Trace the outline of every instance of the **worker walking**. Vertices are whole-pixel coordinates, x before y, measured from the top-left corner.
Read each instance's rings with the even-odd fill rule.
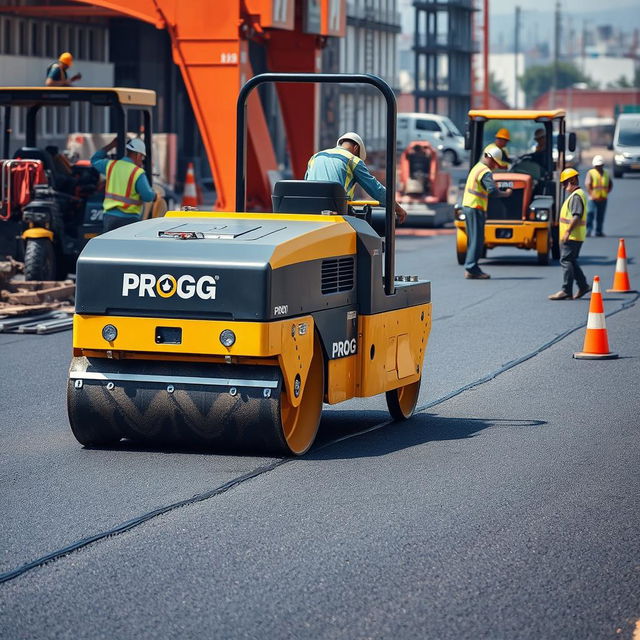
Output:
[[[484,150],[483,154],[491,147],[498,147],[502,152],[502,159],[498,164],[498,168],[503,169],[507,168],[511,161],[507,152],[506,146],[510,140],[510,134],[509,130],[505,128],[502,128],[497,131],[494,142],[489,144]]]
[[[118,160],[112,160],[107,157],[108,152],[117,146],[117,138],[94,154],[91,159],[92,166],[106,177],[105,195],[103,206],[105,211],[103,219],[103,228],[104,232],[139,221],[144,202],[152,202],[156,196],[150,185],[142,167],[146,153],[145,144],[139,137],[128,141],[126,145],[126,156]]]
[[[561,250],[560,263],[563,269],[563,282],[562,289],[548,297],[552,300],[579,299],[591,290],[585,276],[578,263],[579,254],[586,236],[586,223],[587,197],[584,191],[580,188],[578,172],[571,167],[562,171],[560,181],[564,189],[569,195],[563,203],[560,213],[559,235],[561,243]],[[578,285],[578,292],[572,296],[574,279]]]
[[[338,139],[336,147],[318,152],[310,158],[305,176],[305,180],[327,181],[339,183],[344,187],[349,198],[353,199],[356,185],[360,185],[368,195],[381,203],[385,203],[386,189],[369,171],[365,163],[366,157],[366,149],[362,139],[356,132],[347,132]],[[395,209],[397,221],[402,225],[408,213],[396,202]]]
[[[585,186],[589,197],[586,228],[587,236],[591,236],[594,225],[594,217],[595,219],[595,235],[601,237],[605,235],[603,232],[603,225],[607,204],[608,196],[613,187],[613,182],[608,171],[604,167],[604,158],[600,155],[595,155],[592,162],[592,168],[588,171],[585,182]]]
[[[64,52],[59,56],[58,60],[47,67],[45,85],[48,86],[70,86],[75,82],[83,78],[79,72],[72,77],[68,78],[67,70],[73,65],[73,58],[72,54],[68,52]]]
[[[478,265],[478,261],[482,255],[484,246],[484,229],[489,197],[509,197],[512,193],[511,187],[502,192],[496,185],[491,172],[495,170],[503,160],[502,150],[495,146],[490,146],[485,149],[482,159],[470,170],[466,183],[462,202],[467,238],[467,249],[465,265],[465,279],[489,279],[490,275],[482,271]]]

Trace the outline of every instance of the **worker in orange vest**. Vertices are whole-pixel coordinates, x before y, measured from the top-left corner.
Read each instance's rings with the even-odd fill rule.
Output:
[[[601,237],[605,235],[603,232],[603,223],[605,215],[608,197],[613,187],[613,182],[608,171],[604,167],[604,158],[600,155],[595,155],[592,162],[592,169],[589,170],[586,177],[585,184],[589,198],[586,228],[588,236],[591,236],[595,217],[595,235]]]

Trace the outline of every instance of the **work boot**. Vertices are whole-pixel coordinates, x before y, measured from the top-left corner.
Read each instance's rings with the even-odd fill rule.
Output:
[[[559,300],[570,299],[573,297],[562,289],[554,294],[547,296],[551,300]]]
[[[582,297],[588,293],[592,290],[591,286],[588,285],[584,288],[579,288],[577,292],[573,297],[574,301]]]
[[[473,272],[466,271],[464,275],[465,279],[490,279],[490,275],[486,273],[482,272],[475,273]]]
[[[605,234],[601,231],[597,231],[595,235],[598,237],[605,237]]]

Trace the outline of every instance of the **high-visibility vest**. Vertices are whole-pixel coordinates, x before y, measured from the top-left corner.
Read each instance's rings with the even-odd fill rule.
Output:
[[[505,146],[504,148],[497,147],[500,148],[503,154],[503,161],[497,161],[499,169],[504,169],[508,167],[508,161],[504,159],[508,156]],[[489,143],[483,151],[482,157],[484,157],[486,153],[489,149],[498,146],[494,143]]]
[[[591,179],[591,196],[593,200],[605,200],[608,198],[610,179],[608,172],[603,169],[602,175],[596,168],[591,168],[588,173]]]
[[[485,174],[490,172],[490,168],[482,162],[478,162],[470,171],[466,182],[462,205],[468,207],[475,209],[479,209],[486,212],[488,205],[488,192],[482,183],[482,178]]]
[[[582,216],[579,222],[574,228],[570,234],[568,239],[583,242],[586,237],[587,198],[585,193],[580,187],[570,194],[563,204],[560,212],[559,229],[559,235],[561,239],[568,229],[574,217],[569,208],[572,198],[578,197],[582,200],[583,206]]]
[[[137,167],[134,163],[121,160],[110,160],[107,166],[105,196],[103,207],[106,211],[116,208],[126,213],[134,214],[138,214],[142,211],[143,204],[142,200],[135,187],[136,181],[144,172],[143,168]]]
[[[362,160],[357,156],[342,147],[335,147],[335,148],[323,150],[313,155],[308,162],[307,171],[307,175],[313,175],[313,167],[318,157],[333,157],[337,159],[341,159],[342,163],[338,172],[341,178],[340,182],[344,188],[349,198],[353,199],[357,184],[355,176],[356,167]],[[308,177],[304,179],[314,179]]]

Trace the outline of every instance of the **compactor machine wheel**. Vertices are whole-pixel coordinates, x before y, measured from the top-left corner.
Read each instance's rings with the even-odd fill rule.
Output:
[[[431,325],[430,283],[413,276],[395,276],[395,98],[389,86],[376,76],[323,74],[265,74],[252,78],[239,93],[237,117],[237,199],[235,212],[168,212],[165,217],[141,221],[92,239],[79,257],[72,360],[68,384],[68,412],[73,433],[84,446],[110,445],[124,438],[154,442],[195,443],[210,450],[236,450],[263,454],[300,455],[308,451],[316,436],[323,405],[385,393],[389,409],[394,419],[409,419],[417,403],[424,357]],[[345,189],[336,183],[290,180],[275,184],[272,213],[245,213],[246,101],[250,92],[263,82],[359,82],[378,87],[387,101],[387,192],[384,242],[365,218],[348,209]]]

